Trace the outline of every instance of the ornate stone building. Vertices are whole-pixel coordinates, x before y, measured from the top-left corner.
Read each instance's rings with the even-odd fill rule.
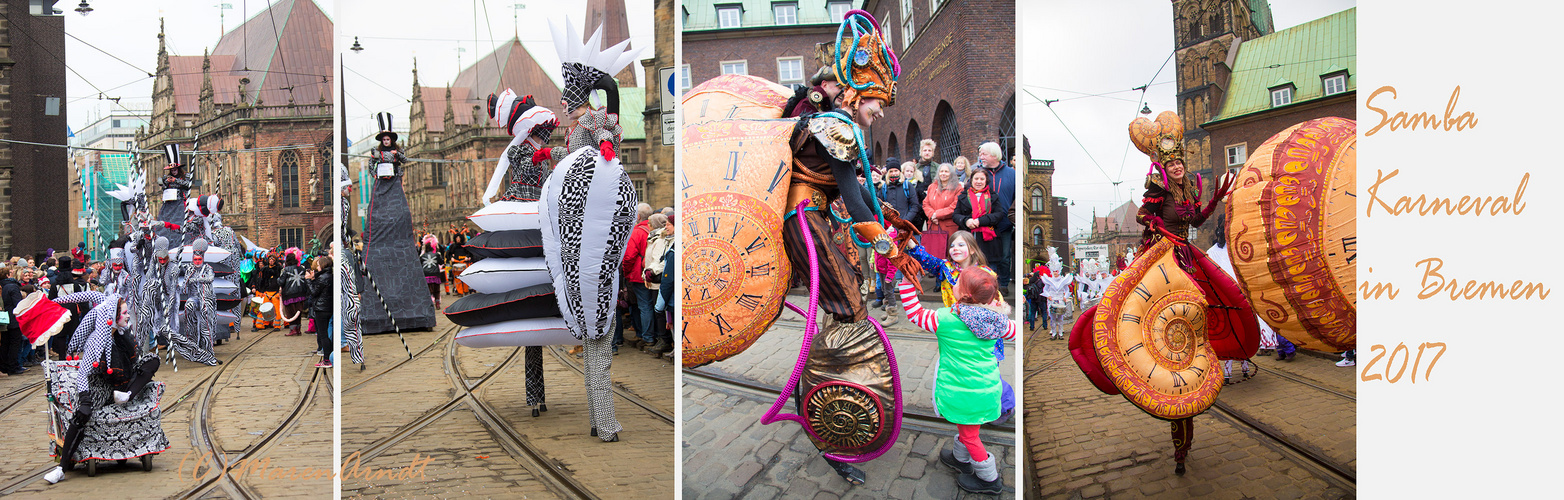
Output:
[[[1244,40],[1259,38],[1272,32],[1273,26],[1269,4],[1264,0],[1173,0],[1178,112],[1185,128],[1186,167],[1189,171],[1208,175],[1211,170],[1211,147],[1209,135],[1201,126],[1220,112],[1238,45]]]
[[[661,68],[675,68],[675,40],[674,22],[675,0],[655,0],[654,47],[650,57],[640,61],[645,72],[644,109],[641,113],[645,140],[640,164],[645,172],[646,188],[641,190],[642,200],[657,208],[674,206],[673,177],[675,170],[675,144],[671,137],[664,141],[660,97],[667,82],[661,81],[660,72]]]
[[[308,247],[329,240],[333,216],[332,135],[332,20],[311,0],[282,0],[222,36],[210,53],[199,56],[175,56],[168,54],[161,27],[151,122],[136,136],[139,149],[159,151],[164,144],[178,143],[184,151],[223,151],[219,154],[185,157],[199,185],[191,189],[191,194],[218,194],[225,200],[224,221],[238,233],[265,247]],[[161,154],[143,154],[139,163],[151,176],[160,174],[164,165]],[[149,178],[149,197],[157,201],[159,186]]]
[[[413,65],[413,90],[407,122],[410,131],[400,139],[408,157],[433,161],[411,163],[402,184],[409,200],[415,232],[435,234],[443,239],[446,231],[454,227],[471,227],[466,217],[482,207],[482,193],[512,137],[487,118],[487,96],[510,88],[520,95],[532,95],[537,103],[560,115],[561,125],[548,146],[562,146],[568,115],[560,108],[561,91],[517,37],[512,39],[461,71],[453,82],[444,87],[423,86],[419,81],[416,60]],[[636,86],[633,65],[615,75],[619,82],[622,135],[621,161],[644,202],[671,204],[672,153],[663,153],[665,161],[652,160],[651,150],[664,149],[659,142],[647,140],[651,131],[661,132],[656,122],[649,127],[643,121],[657,117],[647,112],[649,90]],[[588,27],[604,26],[603,47],[611,46],[629,38],[628,20],[622,0],[593,0],[587,8]],[[665,58],[672,60],[671,43]],[[591,36],[590,27],[583,38]]]

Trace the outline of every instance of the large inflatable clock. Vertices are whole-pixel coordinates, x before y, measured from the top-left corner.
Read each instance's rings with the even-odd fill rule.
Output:
[[[1280,132],[1255,149],[1240,172],[1228,206],[1228,251],[1237,277],[1255,311],[1279,333],[1300,347],[1335,352],[1354,348],[1356,340],[1355,210],[1357,193],[1355,179],[1356,128],[1353,120],[1330,117],[1303,122]]]
[[[789,145],[795,120],[723,119],[697,123],[684,127],[682,160],[676,186],[681,203],[678,224],[681,268],[682,358],[687,368],[725,359],[743,351],[770,327],[780,312],[792,271],[783,249],[782,228],[792,155]],[[732,80],[737,87],[725,88],[702,84],[703,93],[694,93],[686,98],[714,102],[713,106],[742,101],[734,92],[756,90],[747,80]]]
[[[1179,267],[1172,242],[1164,237],[1144,253],[1108,287],[1093,316],[1092,342],[1104,373],[1127,399],[1151,415],[1165,419],[1177,419],[1191,417],[1203,411],[1213,403],[1223,383],[1223,373],[1209,340],[1207,329],[1207,301],[1197,283]]]

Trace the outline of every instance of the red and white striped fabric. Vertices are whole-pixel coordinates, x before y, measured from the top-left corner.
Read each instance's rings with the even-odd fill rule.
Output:
[[[16,321],[30,344],[36,347],[44,344],[51,337],[61,331],[66,323],[72,318],[68,310],[52,301],[42,292],[34,292],[22,300],[15,309]]]
[[[924,308],[918,299],[916,289],[911,283],[904,280],[898,283],[898,289],[905,312],[910,322],[922,329],[933,332],[938,330],[938,316],[935,311],[931,311]],[[1013,339],[1018,331],[1018,322],[1010,320],[1002,339]]]

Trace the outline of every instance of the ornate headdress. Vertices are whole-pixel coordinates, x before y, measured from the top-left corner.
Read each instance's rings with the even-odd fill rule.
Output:
[[[550,28],[561,63],[564,82],[562,96],[567,113],[590,101],[594,108],[607,106],[610,114],[618,114],[618,87],[612,76],[640,57],[641,49],[629,49],[629,39],[607,49],[601,49],[602,30],[601,25],[584,44],[576,42],[582,38],[568,17],[563,31],[550,19]]]
[[[834,51],[829,62],[836,81],[844,87],[844,104],[849,108],[856,107],[858,101],[865,98],[879,98],[885,101],[886,106],[894,105],[896,81],[900,73],[899,61],[886,42],[874,18],[869,13],[862,10],[852,10],[846,14],[838,29]]]
[[[1129,126],[1129,133],[1131,140],[1138,149],[1149,156],[1157,163],[1164,164],[1172,160],[1184,160],[1182,120],[1172,111],[1163,111],[1154,122],[1144,117],[1137,118]]]
[[[489,116],[504,127],[511,136],[535,136],[546,143],[558,125],[558,121],[554,113],[545,107],[537,105],[531,94],[518,98],[512,90],[507,88],[504,92],[498,95],[491,94],[488,99]]]

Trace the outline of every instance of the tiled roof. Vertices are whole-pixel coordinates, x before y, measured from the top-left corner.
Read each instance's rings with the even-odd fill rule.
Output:
[[[1290,83],[1296,87],[1290,106],[1324,97],[1322,76],[1345,70],[1347,74],[1346,91],[1353,91],[1356,87],[1356,12],[1353,8],[1258,38],[1241,42],[1220,115],[1210,121],[1215,122],[1272,109],[1270,88]]]
[[[274,105],[287,104],[291,93],[285,88],[291,87],[293,101],[300,104],[314,104],[323,96],[326,102],[332,101],[329,79],[335,69],[332,61],[333,23],[313,0],[279,0],[269,8],[224,35],[213,50],[213,64],[214,86],[221,91],[231,88],[237,91],[237,78],[247,77],[252,81],[247,87],[249,92],[260,91],[258,96],[266,104]],[[199,58],[197,58],[194,93],[200,91]],[[217,65],[219,56],[231,56],[228,66]],[[229,72],[222,76],[233,85],[219,84],[221,69]],[[176,93],[187,92],[176,84]]]
[[[683,27],[683,31],[697,31],[723,29],[735,29],[777,26],[773,11],[774,0],[685,0],[682,4],[683,13],[687,14]],[[828,4],[832,0],[797,0],[797,25],[839,24],[841,19],[831,19]],[[719,28],[717,9],[718,5],[723,6],[738,5],[742,10],[739,28]],[[864,2],[860,0],[850,0],[852,9],[861,8]]]
[[[471,124],[471,106],[486,107],[487,96],[510,88],[520,95],[533,95],[537,103],[560,115],[561,92],[559,88],[518,40],[514,38],[459,73],[452,85],[452,105],[455,109],[455,120],[457,124]],[[445,87],[422,87],[421,91],[427,127],[430,132],[442,132],[445,107]]]

